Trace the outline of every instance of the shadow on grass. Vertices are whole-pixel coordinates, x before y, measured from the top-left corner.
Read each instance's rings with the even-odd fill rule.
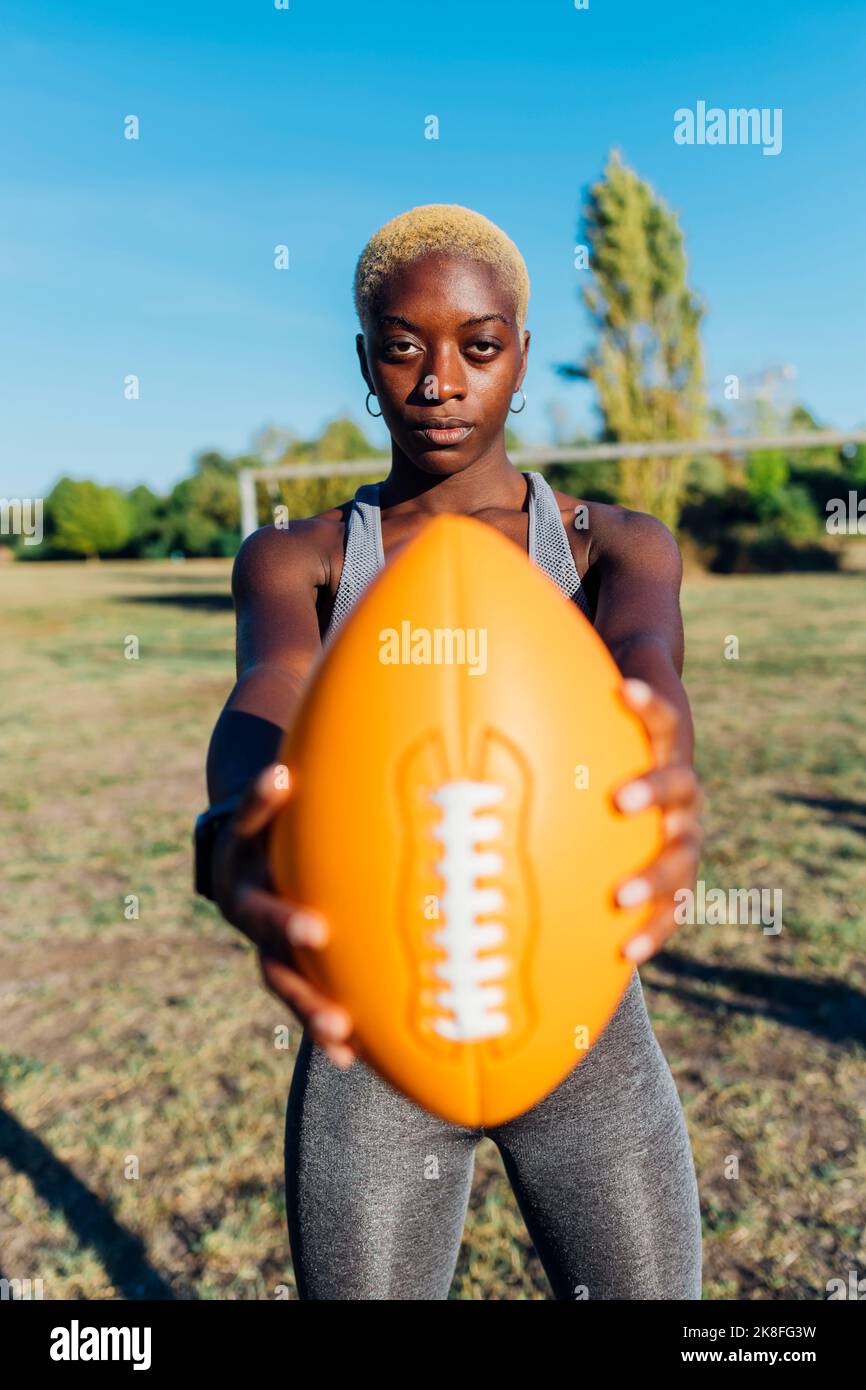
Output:
[[[171,1288],[149,1264],[143,1242],[117,1222],[100,1197],[92,1191],[36,1136],[7,1111],[0,1108],[0,1154],[15,1168],[29,1178],[37,1195],[51,1207],[61,1212],[81,1245],[93,1248],[112,1283],[122,1297],[131,1300],[172,1300],[176,1297]]]
[[[812,808],[822,814],[823,823],[839,822],[846,828],[858,833],[866,835],[866,803],[840,798],[814,796],[794,793],[779,793],[779,799],[787,802],[803,804]]]
[[[840,981],[816,981],[746,968],[707,964],[663,950],[654,958],[645,982],[661,992],[705,1012],[759,1016],[809,1033],[828,1042],[843,1045],[866,1042],[866,994]],[[723,987],[741,999],[722,998],[717,994],[707,994],[669,983],[665,976],[683,981]]]
[[[231,595],[227,593],[203,593],[178,591],[171,594],[144,595],[138,594],[114,596],[112,601],[126,605],[144,604],[149,605],[172,606],[190,610],[220,612],[232,610],[234,605]]]

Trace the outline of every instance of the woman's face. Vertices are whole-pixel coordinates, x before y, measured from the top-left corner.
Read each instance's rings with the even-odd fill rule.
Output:
[[[396,445],[416,467],[430,474],[445,475],[461,472],[494,447],[501,448],[504,426],[514,393],[523,380],[530,334],[518,335],[513,296],[495,268],[467,257],[433,253],[393,274],[386,283],[357,343],[363,375],[378,398],[385,422]]]

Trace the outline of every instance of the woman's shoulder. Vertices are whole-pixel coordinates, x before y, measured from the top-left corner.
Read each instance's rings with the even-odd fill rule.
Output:
[[[351,500],[312,516],[275,522],[257,529],[243,541],[234,562],[232,588],[236,601],[249,595],[284,588],[290,579],[319,587],[328,586],[332,568],[342,557],[346,518],[351,504]]]
[[[637,550],[646,555],[679,559],[679,548],[673,534],[663,522],[650,514],[615,504],[580,499],[554,489],[554,495],[576,560],[582,559],[586,566],[605,556],[614,559],[625,553],[633,555]]]

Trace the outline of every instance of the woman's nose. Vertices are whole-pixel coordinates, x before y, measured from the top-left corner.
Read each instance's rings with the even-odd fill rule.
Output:
[[[424,397],[429,400],[446,400],[465,395],[466,385],[464,365],[458,349],[444,345],[429,356],[427,366],[427,373],[423,388]]]

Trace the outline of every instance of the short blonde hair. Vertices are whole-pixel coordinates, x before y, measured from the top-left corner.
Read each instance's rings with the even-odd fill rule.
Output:
[[[513,294],[518,331],[522,333],[528,309],[530,282],[524,259],[514,242],[495,224],[483,215],[461,205],[449,204],[431,204],[416,207],[388,221],[372,236],[358,259],[354,280],[354,300],[362,327],[373,311],[378,296],[386,280],[395,269],[411,264],[429,253],[436,252],[466,256],[496,267]]]

